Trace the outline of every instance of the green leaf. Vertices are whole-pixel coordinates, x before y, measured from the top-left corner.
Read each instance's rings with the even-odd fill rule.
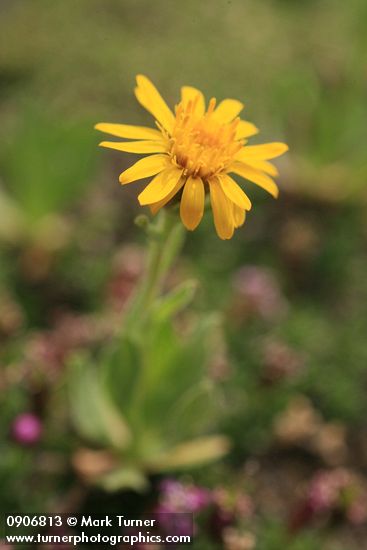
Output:
[[[173,290],[158,301],[155,305],[153,314],[155,322],[160,323],[170,319],[176,314],[183,309],[192,301],[197,289],[197,281],[193,280],[187,280],[178,286]]]
[[[171,440],[177,440],[178,435],[182,441],[182,439],[199,436],[213,428],[221,414],[221,409],[220,396],[218,390],[213,382],[209,380],[203,380],[200,384],[194,385],[181,395],[174,404],[172,408],[168,411],[165,432]]]
[[[101,477],[97,482],[103,489],[109,492],[112,492],[124,489],[131,489],[141,493],[148,488],[148,482],[143,472],[136,468],[128,467],[123,467],[108,473]]]
[[[133,398],[142,368],[140,351],[137,343],[127,334],[123,334],[116,343],[114,348],[108,351],[107,355],[101,359],[101,373],[103,384],[115,405],[122,413],[128,417],[131,401]]]
[[[174,408],[187,392],[196,394],[197,389],[206,378],[207,359],[210,352],[209,337],[218,321],[217,316],[207,316],[200,319],[193,328],[192,333],[184,339],[177,334],[170,320],[155,325],[147,335],[144,350],[145,356],[144,360],[147,367],[144,376],[144,398],[142,402],[143,409],[142,414],[147,425],[149,425],[155,433],[172,434],[171,424],[168,419]],[[179,434],[176,430],[175,437]]]
[[[119,449],[125,449],[130,442],[131,438],[129,430],[123,417],[118,412],[110,401],[104,390],[94,365],[88,364],[84,358],[77,358],[71,366],[70,384],[69,389],[71,413],[72,419],[77,429],[83,437],[97,444],[107,444]]]
[[[194,466],[198,466],[218,459],[227,454],[230,448],[229,440],[225,436],[217,435],[210,435],[212,436],[203,437],[180,444],[176,446],[162,455],[153,463],[147,465],[153,471],[165,471],[186,468],[190,468]]]

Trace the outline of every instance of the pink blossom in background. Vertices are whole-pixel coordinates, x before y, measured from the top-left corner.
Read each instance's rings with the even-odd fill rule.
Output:
[[[30,446],[38,443],[42,435],[43,429],[42,423],[39,418],[35,415],[31,413],[23,413],[16,417],[12,424],[11,429],[11,434],[14,440],[18,443],[25,446]]]

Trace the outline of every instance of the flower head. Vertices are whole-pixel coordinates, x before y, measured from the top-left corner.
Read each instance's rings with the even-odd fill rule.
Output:
[[[286,152],[288,148],[285,144],[276,142],[259,145],[248,146],[246,139],[258,133],[258,129],[251,123],[238,117],[244,105],[235,99],[226,99],[217,104],[213,97],[206,106],[203,94],[195,88],[186,86],[181,89],[181,101],[177,104],[173,113],[149,79],[138,74],[135,94],[139,103],[151,113],[156,121],[157,129],[122,124],[98,123],[96,129],[121,138],[135,140],[120,142],[103,141],[100,145],[121,151],[148,155],[120,174],[120,183],[125,184],[144,178],[155,176],[138,197],[140,205],[149,205],[154,215],[175,196],[180,197],[180,213],[182,221],[187,229],[194,230],[199,224],[204,213],[205,195],[209,193],[217,233],[222,240],[231,238],[235,229],[244,223],[246,213],[251,207],[250,199],[229,174],[236,174],[262,187],[277,198],[278,188],[271,177],[278,174],[277,169],[268,161]]]

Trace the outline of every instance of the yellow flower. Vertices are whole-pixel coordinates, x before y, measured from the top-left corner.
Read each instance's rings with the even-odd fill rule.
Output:
[[[235,229],[244,223],[246,211],[251,209],[250,199],[229,174],[234,173],[260,186],[274,196],[278,197],[278,187],[270,176],[278,175],[277,169],[268,161],[288,151],[287,145],[277,142],[248,146],[247,139],[259,132],[253,124],[238,117],[244,106],[241,102],[234,99],[225,99],[217,105],[215,98],[211,98],[206,109],[204,96],[199,90],[185,85],[181,90],[181,99],[173,113],[149,79],[142,75],[137,75],[136,100],[155,117],[157,129],[123,124],[101,123],[95,125],[96,129],[121,138],[136,140],[120,142],[103,141],[99,145],[121,151],[147,155],[121,174],[119,179],[122,184],[153,176],[152,180],[138,197],[140,205],[149,205],[154,215],[176,195],[180,192],[180,215],[183,223],[187,229],[194,230],[201,221],[204,212],[205,194],[209,192],[216,230],[221,239],[230,239]]]

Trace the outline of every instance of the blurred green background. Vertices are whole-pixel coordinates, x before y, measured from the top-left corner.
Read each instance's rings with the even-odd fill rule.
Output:
[[[154,477],[149,495],[121,492],[110,494],[89,484],[89,469],[98,468],[99,458],[81,453],[85,444],[71,424],[67,394],[70,358],[76,353],[94,354],[110,341],[144,263],[144,235],[132,222],[139,211],[136,199],[141,183],[121,189],[117,175],[134,160],[129,155],[99,149],[94,123],[104,121],[151,125],[150,117],[136,102],[133,93],[136,73],[149,75],[171,107],[178,101],[180,85],[193,85],[209,96],[238,98],[245,103],[245,116],[262,130],[251,142],[286,141],[291,151],[278,162],[280,195],[276,202],[248,182],[246,189],[255,204],[246,222],[229,243],[216,238],[209,211],[199,229],[187,235],[184,251],[167,282],[168,289],[188,277],[198,279],[199,287],[193,304],[175,322],[183,334],[209,311],[221,319],[210,344],[207,379],[219,386],[216,427],[233,441],[228,457],[205,469],[173,474],[185,488],[196,484],[213,492],[213,504],[203,512],[195,548],[238,548],[264,550],[349,550],[367,548],[367,442],[366,435],[367,343],[367,224],[366,220],[367,4],[364,0],[220,0],[209,1],[87,0],[46,2],[42,0],[0,0],[0,344],[0,478],[2,511],[83,510],[97,506],[115,510],[127,500],[140,512],[150,509],[153,502],[163,498]],[[17,420],[24,413],[34,416],[43,432],[30,443],[17,433]],[[227,514],[220,534],[209,531],[210,514]],[[251,512],[240,507],[245,496],[251,503]]]

